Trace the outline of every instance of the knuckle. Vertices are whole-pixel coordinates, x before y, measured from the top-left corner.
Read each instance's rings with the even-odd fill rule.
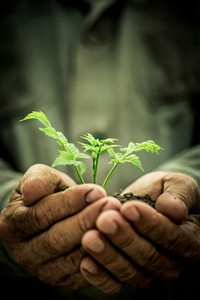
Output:
[[[124,249],[128,249],[132,248],[134,241],[136,238],[136,236],[130,235],[125,235],[127,236],[123,236],[118,242],[118,247],[121,247],[119,248],[126,250]]]
[[[40,266],[38,270],[38,276],[40,280],[48,284],[53,285],[64,285],[71,286],[71,288],[75,288],[75,282],[73,282],[74,276],[78,276],[79,279],[77,279],[80,285],[81,278],[79,278],[80,273],[79,268],[81,259],[83,255],[80,250],[78,250],[68,255],[62,256],[50,261],[45,264]]]
[[[110,295],[118,293],[122,288],[122,284],[119,283],[114,280],[111,279],[106,276],[102,277],[95,278],[92,284],[94,286],[105,293]]]
[[[151,286],[151,281],[152,283],[151,277],[144,272],[140,271],[130,263],[126,268],[126,269],[121,271],[120,273],[120,277],[119,275],[118,278],[120,281],[121,282],[135,287],[142,288],[147,288]]]
[[[128,278],[126,281],[127,284],[133,286],[137,288],[146,288],[144,289],[151,287],[152,283],[152,279],[150,275],[149,275],[144,271],[140,271],[136,269],[135,269],[133,273],[132,272],[132,277]]]
[[[49,230],[47,236],[47,244],[53,253],[57,255],[61,254],[65,249],[66,251],[66,246],[64,246],[68,244],[68,242],[67,235],[63,235],[62,232],[52,229],[54,230]]]
[[[132,280],[132,277],[133,279],[136,275],[136,269],[132,267],[134,266],[131,265],[131,262],[127,267],[126,265],[126,269],[120,270],[120,273],[119,277],[118,277],[121,282],[126,282]]]
[[[41,202],[40,201],[40,205],[33,206],[33,211],[32,211],[34,218],[35,223],[36,225],[39,229],[43,229],[47,226],[51,224],[51,217],[52,215],[50,210],[48,209],[47,211],[45,205]]]
[[[55,260],[47,262],[43,265],[40,265],[40,266],[37,271],[37,275],[40,280],[45,283],[53,286],[58,285],[59,279],[59,275],[60,271],[63,271],[63,265],[60,265],[58,261],[57,263],[56,260]],[[59,269],[59,273],[58,271]]]
[[[150,247],[149,251],[148,252],[144,251],[146,252],[141,252],[140,254],[141,258],[140,259],[143,263],[144,265],[148,265],[151,269],[155,269],[153,268],[158,265],[158,254],[157,250],[153,247]]]
[[[166,259],[164,256],[162,260],[162,256],[158,254],[158,252],[154,249],[152,249],[152,250],[146,259],[145,264],[150,272],[156,274],[156,277],[162,280],[167,281],[165,280],[170,280],[178,278],[180,274],[180,271],[176,263],[172,260]]]
[[[86,231],[94,226],[95,220],[92,218],[87,215],[89,214],[82,213],[78,215],[78,222],[81,233],[85,233]]]
[[[20,200],[20,202],[13,202],[9,203],[7,207],[1,212],[0,227],[0,232],[4,238],[11,234],[13,238],[21,235],[22,232],[23,234],[26,230],[25,226],[22,226],[22,224],[27,223],[27,208],[22,205]],[[15,236],[12,234],[16,232]]]
[[[78,250],[68,255],[67,254],[65,265],[66,265],[74,272],[79,272],[80,263],[82,258],[83,258],[84,255],[82,251],[81,252],[79,248]]]
[[[115,283],[114,285],[114,283],[108,287],[105,292],[108,294],[110,294],[110,295],[119,293],[121,291],[122,287],[121,285]]]
[[[73,274],[65,276],[60,280],[59,285],[67,287],[72,290],[77,290],[81,288],[85,288],[90,286],[90,285],[80,273],[76,273],[74,274]]]
[[[74,202],[75,191],[73,189],[69,188],[63,192],[64,198],[63,196],[64,200],[63,198],[64,201],[63,202],[65,206],[65,209],[68,213],[68,215],[72,215],[74,212],[74,204],[75,200]]]
[[[64,191],[63,192],[63,205],[65,206],[64,208],[68,213],[68,215],[72,215],[80,211],[87,205],[85,200],[84,195],[76,185],[76,187],[72,186],[73,187],[70,187]]]

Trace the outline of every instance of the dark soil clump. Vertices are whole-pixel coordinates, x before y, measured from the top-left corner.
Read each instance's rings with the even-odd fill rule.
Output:
[[[124,203],[128,201],[133,200],[141,201],[146,203],[152,207],[155,208],[155,201],[151,199],[151,197],[147,194],[142,196],[140,195],[135,195],[131,192],[127,192],[129,193],[119,194],[121,193],[115,193],[114,196],[115,197],[122,203]]]

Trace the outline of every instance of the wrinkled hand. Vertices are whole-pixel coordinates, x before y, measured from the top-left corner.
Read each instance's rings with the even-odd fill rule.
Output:
[[[156,202],[155,204],[156,210],[162,213],[178,224],[182,222],[189,214],[197,213],[198,215],[200,212],[200,193],[199,188],[197,184],[190,176],[180,173],[174,173],[162,172],[158,171],[149,173],[141,177],[126,188],[124,192],[133,192],[134,194],[143,195],[148,194]]]
[[[200,262],[200,195],[198,186],[192,178],[183,174],[175,173],[153,172],[143,176],[127,188],[124,192],[132,192],[138,195],[149,194],[156,202],[156,210],[144,203],[137,201],[129,201],[123,204],[120,210],[111,210],[103,211],[97,219],[96,224],[97,229],[90,230],[85,233],[82,240],[83,247],[89,255],[84,258],[81,263],[81,272],[88,281],[99,289],[106,293],[115,293],[119,291],[123,285],[129,285],[142,288],[148,288],[152,283],[152,279],[156,278],[163,281],[171,280],[177,278],[180,274],[181,270],[187,266]],[[113,275],[113,282],[108,280],[107,270]],[[99,266],[104,265],[104,270]]]
[[[101,187],[92,184],[78,185],[69,177],[65,174],[47,166],[38,164],[31,167],[24,175],[12,195],[9,205],[0,213],[0,238],[5,241],[11,249],[15,261],[23,268],[36,275],[39,279],[47,284],[65,286],[75,289],[89,285],[80,272],[79,268],[81,260],[86,253],[81,246],[81,239],[84,232],[89,229],[94,228],[95,221],[101,210],[109,208],[118,209],[120,204],[116,199],[106,197],[105,191]],[[103,197],[103,200],[95,201]]]

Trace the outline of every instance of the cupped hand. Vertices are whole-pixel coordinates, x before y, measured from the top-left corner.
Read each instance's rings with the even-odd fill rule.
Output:
[[[198,211],[200,201],[199,190],[197,185],[192,178],[183,174],[173,173],[155,172],[143,176],[139,180],[128,187],[124,192],[132,192],[136,194],[149,194],[156,202],[156,210],[141,201],[128,201],[122,205],[120,211],[116,210],[106,210],[101,213],[96,222],[96,229],[90,230],[84,234],[82,241],[83,248],[89,255],[82,260],[81,265],[81,271],[84,276],[90,283],[106,293],[115,293],[124,285],[129,285],[142,288],[147,288],[151,285],[153,278],[165,281],[171,280],[177,278],[185,267],[190,266],[200,261],[200,215]],[[104,266],[104,273],[109,272],[113,278],[113,282],[103,280],[102,271],[102,266]]]
[[[131,192],[137,195],[143,195],[148,194],[155,202],[155,206],[156,210],[168,217],[175,222],[179,224],[186,218],[188,214],[196,213],[200,213],[200,192],[199,188],[197,184],[193,178],[185,174],[180,173],[170,172],[154,171],[146,174],[138,179],[126,188],[122,193]]]
[[[35,275],[42,281],[48,284],[64,286],[75,289],[88,285],[88,283],[84,278],[80,272],[79,267],[81,260],[84,256],[85,252],[81,246],[81,239],[83,234],[89,229],[94,228],[96,219],[99,214],[104,207],[118,209],[120,204],[116,199],[105,197],[107,192],[99,186],[92,184],[88,184],[76,185],[72,179],[63,173],[44,165],[34,165],[25,173],[11,197],[10,202],[6,208],[0,213],[0,238],[5,241],[12,252],[15,262],[23,268]]]

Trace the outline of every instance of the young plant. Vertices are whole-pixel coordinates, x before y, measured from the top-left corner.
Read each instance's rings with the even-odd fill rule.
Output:
[[[136,143],[130,142],[126,148],[114,143],[118,141],[118,139],[114,138],[101,139],[95,138],[92,134],[88,133],[80,137],[86,141],[86,143],[78,142],[84,150],[84,152],[80,152],[78,148],[72,143],[70,143],[63,133],[58,131],[53,127],[45,114],[41,111],[33,111],[26,116],[19,122],[27,120],[35,119],[42,123],[45,127],[39,127],[39,130],[43,132],[48,136],[56,140],[60,148],[57,149],[58,155],[52,164],[52,168],[59,165],[71,165],[74,167],[78,177],[81,183],[85,183],[83,176],[86,170],[86,164],[81,160],[92,158],[93,164],[93,183],[98,184],[97,179],[99,159],[103,152],[107,152],[110,158],[109,164],[113,164],[105,179],[101,186],[105,188],[111,176],[117,167],[121,163],[130,163],[143,171],[144,171],[142,164],[139,157],[135,153],[143,150],[147,152],[154,153],[158,154],[160,150],[164,149],[150,140],[140,143]],[[117,148],[120,150],[117,153],[115,150],[113,150]],[[86,151],[90,152],[90,156],[85,153]]]

